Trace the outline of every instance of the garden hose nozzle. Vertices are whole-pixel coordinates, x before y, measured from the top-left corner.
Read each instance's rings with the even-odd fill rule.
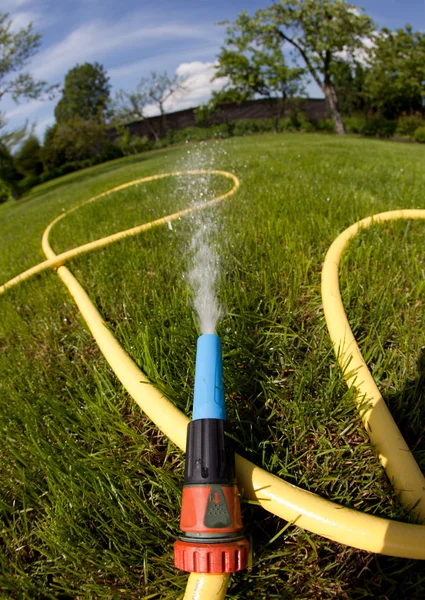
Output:
[[[221,344],[218,336],[214,334],[204,334],[198,338],[197,349],[194,398],[193,419],[189,424],[187,434],[185,471],[180,528],[183,533],[174,546],[175,567],[190,572],[215,574],[235,572],[247,567],[249,544],[243,535],[240,505],[240,499],[235,477],[235,457],[229,439],[225,434],[226,416],[222,372]]]

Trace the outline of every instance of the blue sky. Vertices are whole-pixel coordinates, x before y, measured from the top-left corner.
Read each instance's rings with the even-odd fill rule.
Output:
[[[38,0],[0,0],[0,12],[9,12],[16,29],[33,22],[35,30],[43,35],[41,48],[30,62],[29,69],[36,77],[54,83],[62,84],[67,71],[78,63],[98,61],[104,65],[110,77],[112,95],[120,88],[133,89],[141,77],[146,76],[153,70],[160,72],[167,71],[170,75],[176,72],[188,77],[186,96],[174,100],[169,108],[175,110],[198,105],[208,99],[214,86],[218,87],[220,82],[210,83],[211,67],[223,41],[225,28],[215,24],[222,20],[232,20],[244,9],[251,13],[270,4],[269,0]],[[425,0],[365,0],[360,4],[378,24],[393,29],[411,23],[415,29],[425,30]],[[26,120],[36,124],[36,132],[41,138],[46,127],[53,122],[53,112],[57,99],[52,102],[36,101],[22,102],[17,105],[5,97],[2,102],[1,110],[6,113],[10,129],[22,125]],[[317,97],[321,95],[317,87],[311,83],[308,89],[309,95]]]

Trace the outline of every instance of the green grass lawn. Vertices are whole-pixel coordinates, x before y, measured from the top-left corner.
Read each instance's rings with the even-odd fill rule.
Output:
[[[37,188],[19,202],[0,205],[0,284],[43,259],[40,243],[43,230],[54,217],[91,196],[133,179],[173,170],[208,168],[229,170],[242,179],[238,194],[204,216],[215,221],[215,240],[220,249],[222,265],[219,295],[225,314],[217,329],[223,344],[226,397],[239,453],[288,481],[341,504],[380,516],[410,520],[397,500],[362,427],[336,362],[325,326],[320,295],[320,270],[327,249],[338,233],[360,218],[394,208],[425,208],[425,149],[419,146],[335,136],[286,134],[259,136],[175,147],[111,162],[55,180]],[[182,598],[187,577],[173,568],[173,541],[177,538],[184,457],[141,412],[124,391],[104,361],[64,286],[53,272],[46,272],[5,293],[0,305],[0,598],[82,600],[91,599]],[[182,410],[190,416],[197,328],[186,277],[190,242],[197,220],[190,217],[71,261],[68,266],[84,286],[121,344],[150,378]],[[366,360],[420,466],[425,470],[425,265],[424,222],[401,222],[372,227],[354,240],[343,260],[341,286],[348,317]],[[372,555],[348,548],[290,526],[255,505],[243,503],[243,516],[253,547],[253,568],[232,577],[229,599],[353,599],[368,598],[421,599],[425,597],[424,563]],[[89,205],[62,220],[52,232],[52,247],[57,252],[172,212],[202,198],[207,200],[230,188],[230,182],[217,177],[183,177],[139,185]]]

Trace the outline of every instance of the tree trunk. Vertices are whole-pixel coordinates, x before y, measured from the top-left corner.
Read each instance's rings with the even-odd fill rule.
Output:
[[[344,135],[345,131],[341,115],[339,109],[337,96],[335,88],[331,83],[325,83],[322,88],[333,120],[335,125],[335,130],[337,134]]]

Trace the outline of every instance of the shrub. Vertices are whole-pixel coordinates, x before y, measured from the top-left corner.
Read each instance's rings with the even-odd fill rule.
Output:
[[[211,137],[222,139],[232,137],[233,131],[234,123],[230,122],[228,123],[224,123],[217,125],[212,126],[209,128],[211,132]]]
[[[324,132],[332,132],[332,134],[335,130],[335,125],[332,119],[328,118],[323,118],[311,123],[314,125],[314,129],[317,131]]]
[[[425,120],[419,115],[405,115],[398,118],[396,134],[403,137],[409,137],[413,138],[417,129],[421,127],[425,127]]]
[[[303,116],[301,116],[299,120],[300,124],[299,130],[303,132],[312,133],[310,132],[315,132],[317,129],[317,124],[314,123]]]
[[[347,133],[361,134],[364,132],[366,124],[366,120],[365,116],[361,115],[354,115],[349,117],[345,117],[343,120],[344,126]]]
[[[397,126],[397,122],[378,115],[376,115],[367,119],[363,129],[362,134],[369,136],[388,138],[394,136]]]
[[[9,184],[4,181],[0,179],[0,204],[12,199],[13,197],[12,190]]]
[[[19,182],[19,190],[21,194],[22,194],[28,191],[33,187],[34,187],[40,183],[40,175],[36,175],[32,174],[34,175],[29,175]]]
[[[218,110],[216,102],[214,100],[210,100],[209,102],[196,108],[195,111],[195,121],[198,126],[203,127],[207,127],[212,124],[213,119]]]
[[[168,131],[167,136],[159,141],[166,145],[171,144],[184,143],[187,141],[202,141],[207,139],[213,137],[213,135],[208,127],[189,127],[184,129],[178,130],[172,130]]]
[[[106,142],[103,149],[102,153],[96,156],[91,160],[87,161],[94,165],[98,164],[119,158],[124,156],[122,149],[117,145],[110,142]],[[148,138],[140,138],[143,147],[143,140]],[[143,150],[137,150],[138,153]],[[138,147],[136,143],[136,148]]]
[[[281,118],[283,119],[279,119],[279,126],[278,131],[280,132],[295,131],[295,129],[292,122],[290,118]]]
[[[420,143],[424,143],[425,145],[425,126],[423,126],[418,128],[417,128],[415,132],[414,133],[414,140]]]
[[[121,130],[121,135],[118,139],[116,144],[109,144],[121,152],[121,156],[126,155],[130,155],[139,153],[150,149],[153,147],[153,143],[149,139],[147,136],[140,137],[131,135],[129,129],[123,126]],[[119,158],[115,149],[115,153],[116,155],[112,158]],[[105,150],[101,153],[104,154]],[[106,146],[109,148],[109,145]]]
[[[15,163],[18,170],[23,176],[37,176],[43,172],[43,164],[41,158],[41,147],[38,139],[34,136],[30,136],[22,145],[22,146],[15,156]]]

